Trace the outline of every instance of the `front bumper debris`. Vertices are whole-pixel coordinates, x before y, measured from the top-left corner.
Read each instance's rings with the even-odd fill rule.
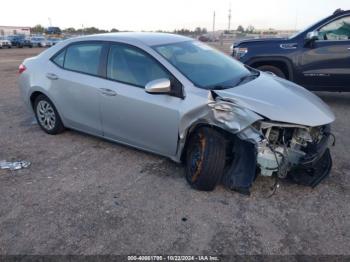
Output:
[[[322,182],[325,178],[329,176],[332,166],[332,160],[330,151],[328,147],[320,158],[315,158],[314,162],[309,162],[306,164],[301,164],[297,167],[291,170],[288,174],[287,178],[291,181],[299,185],[308,186],[314,188]]]
[[[332,166],[332,160],[329,148],[332,141],[332,135],[328,126],[324,136],[317,144],[310,144],[306,149],[305,156],[300,161],[300,162],[288,171],[286,178],[294,183],[314,188],[329,176]],[[235,190],[235,188],[244,189],[249,191],[254,181],[259,173],[259,168],[257,164],[258,157],[256,145],[252,142],[240,139],[238,136],[234,136],[233,141],[233,160],[223,177],[222,181],[224,185],[231,189]]]

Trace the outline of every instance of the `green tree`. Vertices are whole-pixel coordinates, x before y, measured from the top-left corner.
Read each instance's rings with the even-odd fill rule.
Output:
[[[119,32],[119,30],[115,28],[113,28],[109,31],[113,33],[114,32]]]
[[[31,32],[35,34],[43,34],[45,32],[45,28],[41,25],[39,24],[31,28]]]
[[[76,33],[76,29],[72,27],[70,27],[63,30],[64,33],[72,34]]]
[[[201,35],[202,31],[203,30],[199,27],[196,27],[194,33],[196,35]]]
[[[249,25],[246,30],[247,33],[254,33],[255,31],[255,30],[254,26],[250,25]]]
[[[244,32],[244,27],[241,25],[240,24],[237,28],[237,31],[240,32]]]

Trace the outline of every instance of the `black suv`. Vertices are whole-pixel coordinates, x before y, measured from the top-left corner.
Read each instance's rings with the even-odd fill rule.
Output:
[[[350,10],[346,11],[338,9],[330,16],[318,22],[305,30],[300,32],[289,38],[260,39],[246,40],[233,44],[233,56],[242,62],[261,71],[269,71],[280,77],[293,81],[305,87],[310,90],[329,91],[350,91]]]

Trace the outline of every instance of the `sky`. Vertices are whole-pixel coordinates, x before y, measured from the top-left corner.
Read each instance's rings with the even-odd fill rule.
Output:
[[[108,30],[115,28],[120,30],[141,31],[152,31],[159,30],[172,31],[176,29],[186,28],[192,30],[197,27],[204,27],[211,31],[214,10],[216,14],[216,30],[228,29],[228,11],[231,5],[232,14],[231,23],[231,29],[236,29],[238,25],[246,26],[251,25],[258,29],[301,29],[330,14],[338,8],[350,9],[350,0],[240,0],[138,0],[100,0],[96,1],[78,0],[29,0],[24,1],[2,1],[0,15],[0,26],[32,26],[40,24],[46,27],[50,25],[50,18],[53,26],[58,26],[62,29],[69,27],[81,28],[94,26],[99,28]]]

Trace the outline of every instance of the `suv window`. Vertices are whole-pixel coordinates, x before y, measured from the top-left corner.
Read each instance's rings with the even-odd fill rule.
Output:
[[[322,40],[333,40],[331,41],[338,40],[350,40],[350,16],[346,17],[344,17],[330,23],[326,25],[319,30],[319,39]]]
[[[162,78],[171,78],[167,71],[164,70],[154,59],[144,52],[136,48],[127,45],[119,44],[115,44],[110,47],[108,58],[107,71],[107,77],[110,79],[122,82],[141,87],[145,87],[146,84],[151,81]]]
[[[100,58],[103,48],[103,44],[94,44],[91,43],[87,44],[75,44],[67,47],[64,64],[64,68],[80,72],[94,75],[98,75],[98,71],[100,62]]]

